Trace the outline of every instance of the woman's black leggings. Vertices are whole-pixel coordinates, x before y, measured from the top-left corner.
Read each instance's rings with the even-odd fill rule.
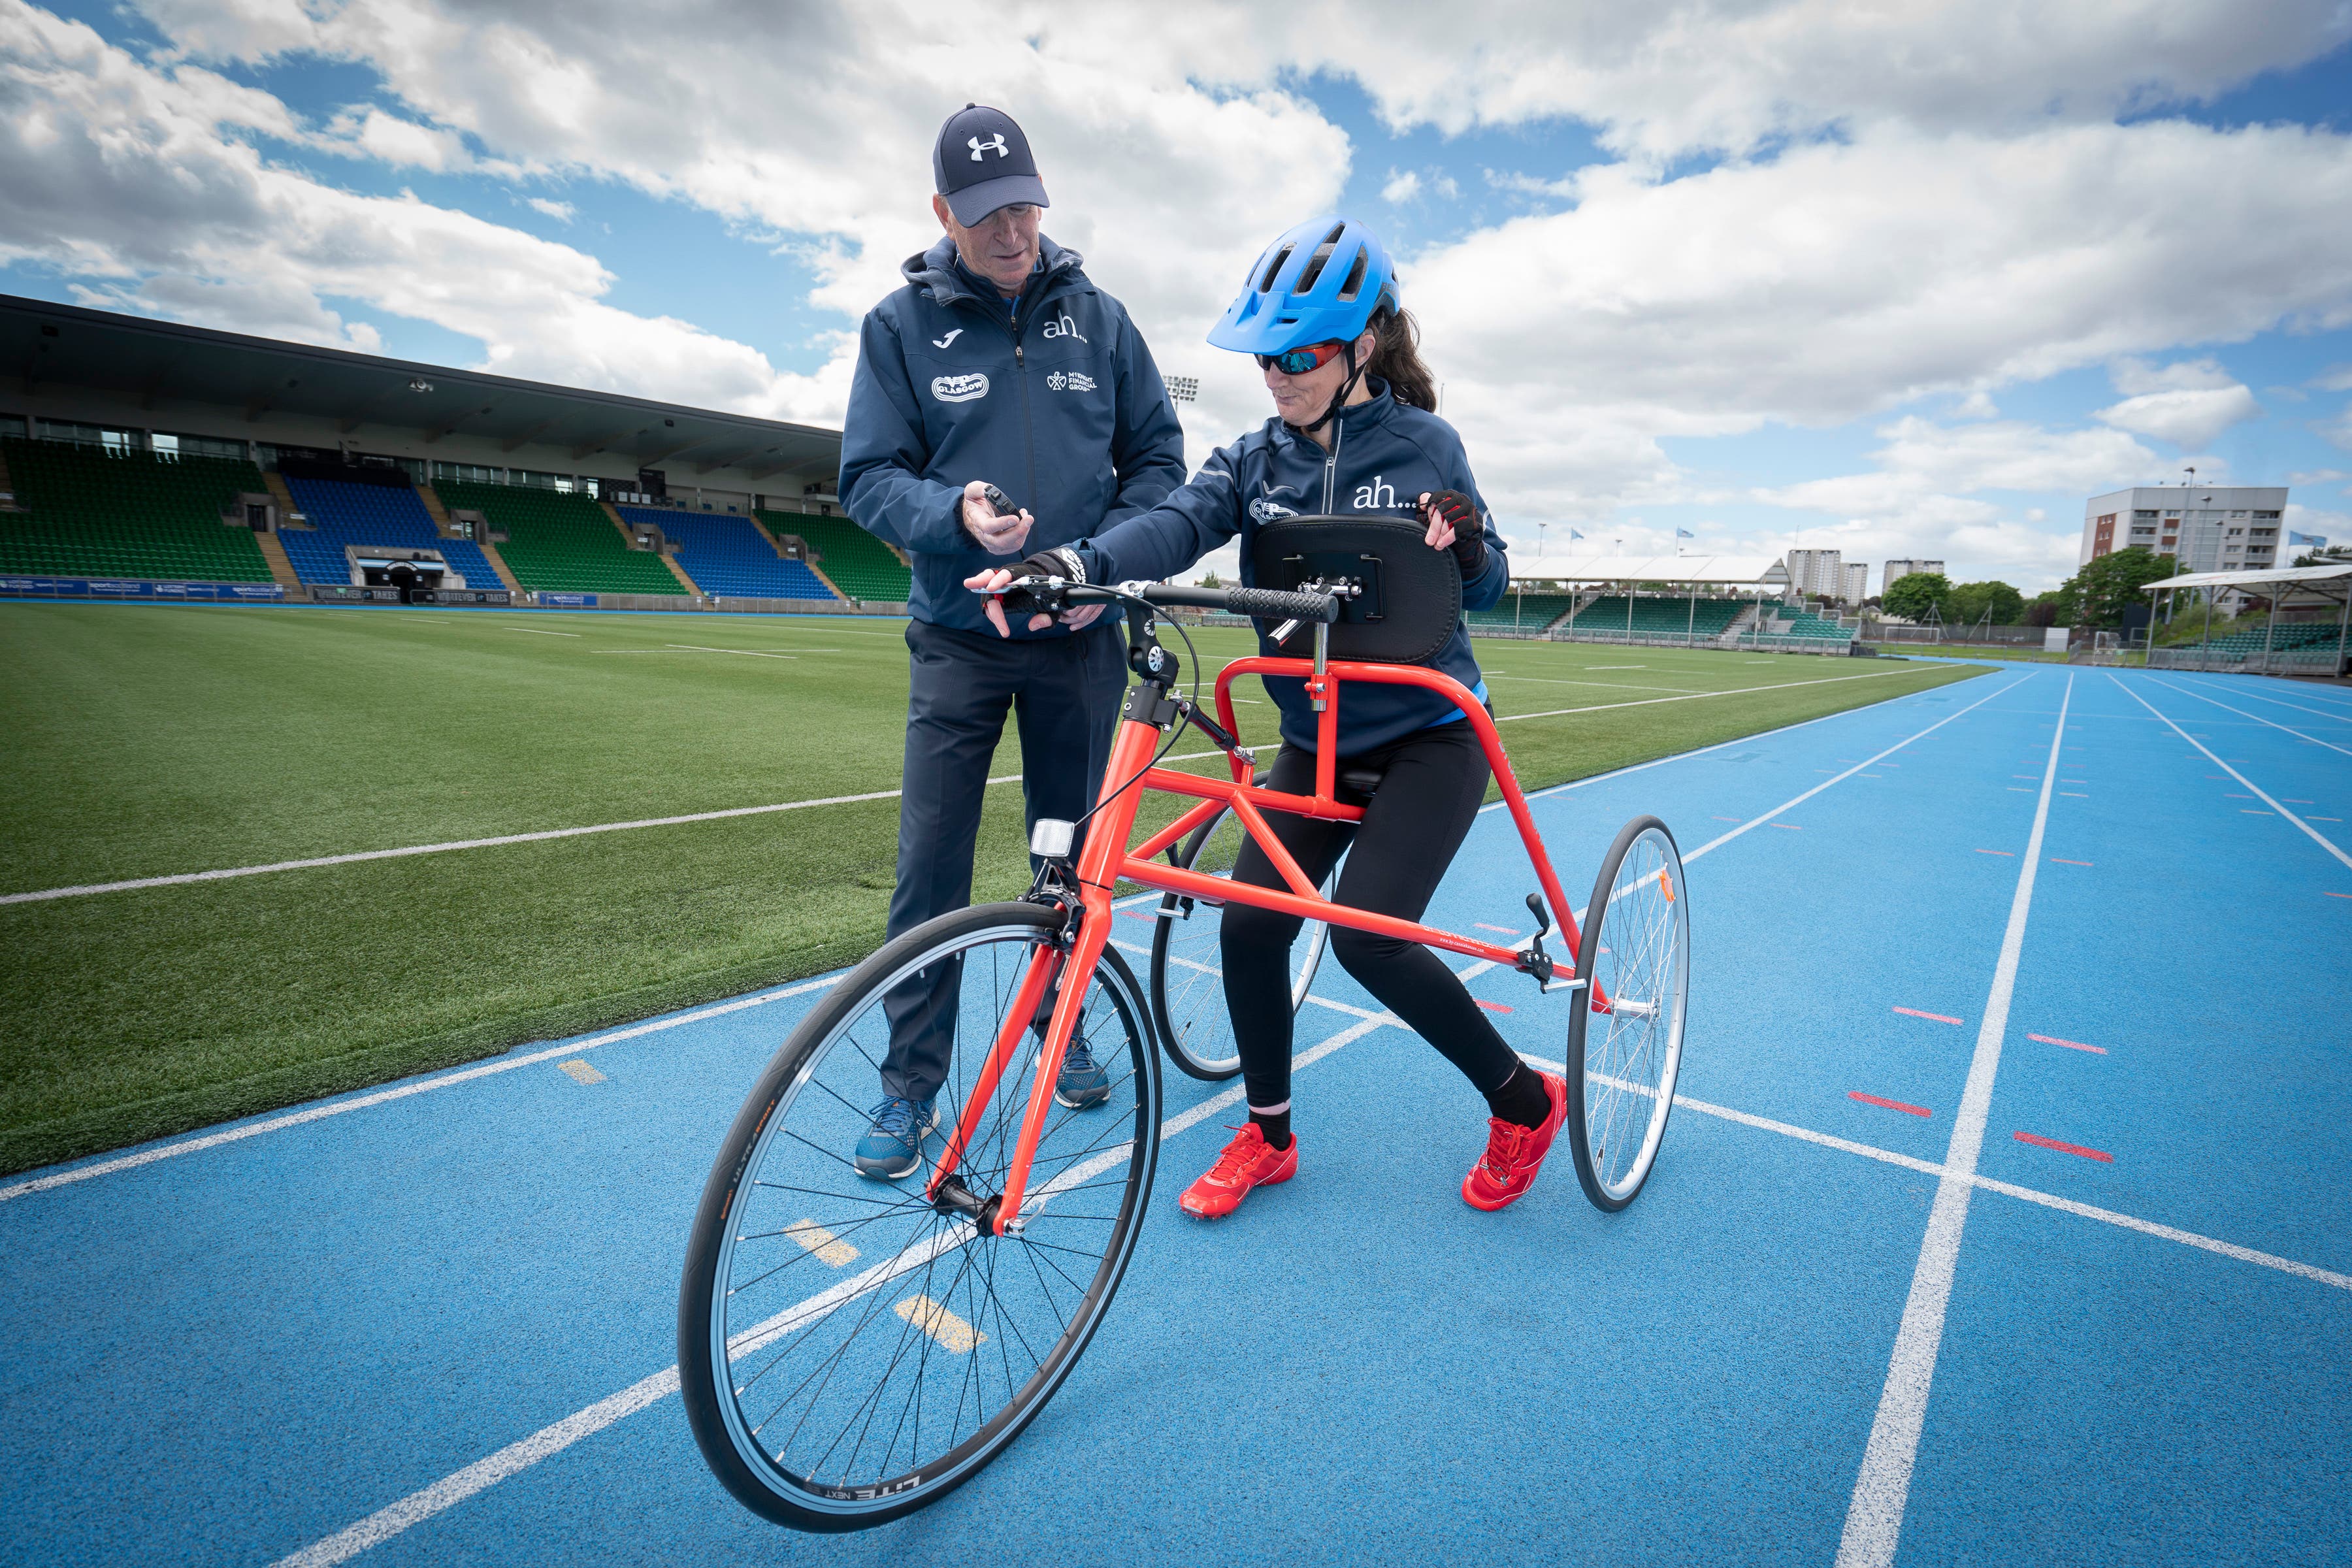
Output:
[[[1471,724],[1460,721],[1419,731],[1346,761],[1350,767],[1381,767],[1385,774],[1360,824],[1328,822],[1271,810],[1265,814],[1276,836],[1317,886],[1353,842],[1335,895],[1338,903],[1419,921],[1478,811],[1491,772]],[[1511,1078],[1519,1061],[1438,954],[1418,944],[1336,926],[1330,931],[1330,947],[1350,976],[1457,1066],[1481,1093],[1492,1093]],[[1223,913],[1221,941],[1226,997],[1251,1105],[1270,1109],[1288,1100],[1292,1036],[1290,949],[1304,922],[1298,917],[1229,903]],[[1285,794],[1313,795],[1316,754],[1286,742],[1265,784]],[[1234,875],[1242,883],[1281,890],[1286,885],[1253,839],[1240,852]]]

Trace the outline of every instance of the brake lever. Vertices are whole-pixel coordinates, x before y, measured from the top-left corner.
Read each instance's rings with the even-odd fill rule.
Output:
[[[1219,721],[1209,717],[1205,711],[1189,699],[1180,696],[1172,699],[1175,706],[1184,718],[1197,727],[1214,743],[1230,754],[1242,754],[1243,749],[1237,736],[1225,730]]]

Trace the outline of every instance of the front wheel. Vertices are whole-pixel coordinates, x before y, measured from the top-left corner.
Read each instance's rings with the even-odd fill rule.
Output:
[[[1669,1119],[1682,1054],[1687,999],[1689,904],[1678,850],[1667,827],[1653,816],[1626,823],[1603,859],[1582,926],[1576,972],[1588,984],[1571,1006],[1567,1058],[1570,1106],[1566,1125],[1580,1182],[1591,1202],[1606,1212],[1621,1211],[1637,1195],[1652,1170]]]
[[[971,1104],[984,1064],[1031,965],[1052,957],[1059,914],[1034,903],[980,905],[926,923],[890,942],[842,980],[787,1038],[747,1099],[719,1152],[693,1225],[679,1299],[679,1373],[689,1425],[712,1471],[747,1508],[781,1523],[824,1532],[866,1528],[923,1508],[970,1479],[1002,1452],[1062,1385],[1108,1309],[1134,1246],[1151,1187],[1160,1131],[1160,1079],[1144,995],[1123,960],[1106,950],[1087,983],[1079,1028],[1109,1079],[1108,1101],[1073,1110],[1054,1103],[1034,1154],[1019,1231],[1000,1237],[926,1196],[932,1163]],[[945,1056],[936,1131],[924,1142],[915,1170],[893,1183],[861,1176],[852,1155],[867,1125],[895,1026],[900,1039]],[[958,1178],[981,1201],[1002,1192],[1037,1066],[1042,1036],[1025,1027],[995,1089],[980,1105]]]
[[[1224,998],[1221,947],[1221,905],[1171,893],[1163,895],[1158,905],[1149,967],[1152,1007],[1169,1058],[1186,1075],[1207,1082],[1229,1079],[1242,1069]],[[1249,841],[1248,830],[1229,808],[1220,812],[1179,846],[1176,865],[1210,876],[1230,879],[1242,847]],[[1293,980],[1291,1001],[1294,1016],[1307,996],[1329,938],[1326,921],[1307,921],[1292,948]],[[1328,900],[1336,887],[1339,870],[1335,867],[1319,891]]]

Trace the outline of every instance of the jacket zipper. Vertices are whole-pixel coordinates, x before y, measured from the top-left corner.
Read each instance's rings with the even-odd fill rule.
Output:
[[[1344,433],[1344,425],[1342,417],[1335,416],[1332,421],[1333,440],[1326,462],[1326,478],[1323,511],[1327,515],[1334,514],[1335,503],[1336,464]]]

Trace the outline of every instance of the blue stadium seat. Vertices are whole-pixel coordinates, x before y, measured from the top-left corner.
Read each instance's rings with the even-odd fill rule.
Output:
[[[683,510],[622,505],[615,508],[626,522],[658,527],[672,544],[679,565],[707,595],[834,601],[838,597],[803,563],[779,557],[772,543],[747,519],[739,515],[690,512]]]
[[[473,542],[443,538],[414,489],[286,476],[284,481],[298,509],[312,527],[308,531],[284,529],[278,535],[300,580],[309,584],[343,584],[351,582],[345,546],[435,548],[472,589],[499,589],[504,584]]]

